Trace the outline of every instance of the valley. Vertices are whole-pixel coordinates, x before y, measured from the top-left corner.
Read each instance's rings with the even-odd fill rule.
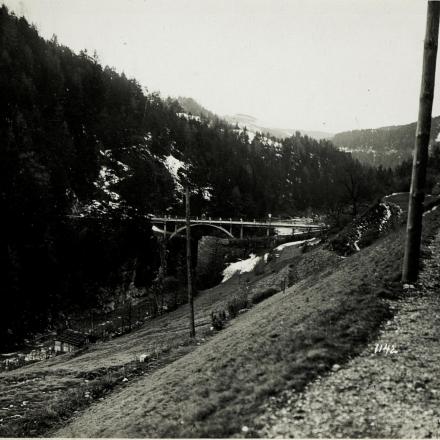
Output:
[[[230,436],[237,433],[255,435],[260,426],[255,420],[265,401],[286,386],[299,391],[313,378],[324,375],[336,364],[342,364],[368,346],[372,346],[384,321],[392,316],[395,302],[403,293],[397,281],[403,228],[396,225],[374,243],[346,258],[328,249],[324,242],[306,249],[289,246],[275,252],[261,270],[234,276],[229,280],[198,295],[195,302],[197,333],[194,341],[188,337],[188,314],[186,306],[147,322],[139,329],[110,341],[93,344],[82,352],[66,354],[0,375],[2,390],[2,436],[48,435],[89,437],[114,435],[137,436]],[[274,288],[272,295],[237,317],[228,319],[223,330],[212,330],[211,313],[226,310],[231,299],[245,295],[249,300],[269,286]],[[424,239],[427,245],[437,233],[440,222],[439,211],[432,209],[428,215]],[[52,405],[46,407],[44,394],[50,395]],[[268,374],[275,369],[277,374]]]
[[[0,197],[3,226],[0,230],[0,265],[2,272],[0,319],[0,438],[437,438],[440,401],[439,339],[440,195],[440,116],[434,93],[440,2],[427,1],[427,15],[418,2],[374,4],[288,1],[274,7],[263,1],[206,2],[118,1],[97,2],[2,0],[0,7]],[[421,51],[423,64],[417,123],[389,125],[414,120]],[[421,24],[426,15],[426,38],[423,46]]]

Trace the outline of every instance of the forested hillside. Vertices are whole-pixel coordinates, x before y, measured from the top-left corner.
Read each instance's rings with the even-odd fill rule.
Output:
[[[131,285],[149,287],[157,272],[159,261],[156,240],[144,215],[150,213],[183,214],[182,191],[183,178],[188,179],[192,189],[192,213],[216,216],[254,218],[276,215],[295,215],[311,210],[323,213],[336,211],[348,205],[356,212],[359,203],[393,190],[398,184],[407,185],[408,175],[398,177],[390,170],[365,167],[346,153],[339,151],[328,141],[316,141],[298,133],[282,141],[258,135],[250,141],[246,133],[207,113],[201,117],[187,114],[175,99],[163,99],[156,93],[145,93],[136,81],[100,65],[98,57],[84,52],[76,54],[53,38],[50,42],[40,38],[36,29],[23,18],[14,17],[4,6],[0,9],[0,207],[4,224],[0,234],[3,301],[0,320],[0,344],[4,346],[25,336],[24,329],[41,329],[59,320],[71,309],[99,306],[101,299],[117,292],[124,296]]]
[[[414,145],[416,129],[416,123],[413,123],[405,125],[384,127],[376,129],[353,130],[336,134],[332,140],[336,146],[347,152],[351,152],[353,156],[364,163],[376,166],[395,167],[405,160],[411,158]],[[432,121],[430,144],[431,149],[438,148],[439,144],[440,124],[440,117],[434,117]]]

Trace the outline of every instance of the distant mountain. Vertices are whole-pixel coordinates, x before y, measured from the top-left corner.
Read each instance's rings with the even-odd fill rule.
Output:
[[[350,152],[356,158],[362,162],[378,166],[394,167],[406,159],[411,157],[414,146],[416,127],[416,122],[398,126],[391,126],[374,129],[353,130],[336,134],[331,140],[337,147],[346,152]],[[432,119],[430,146],[431,147],[440,141],[440,115]]]
[[[297,132],[304,136],[319,140],[323,139],[331,141],[336,147],[345,152],[349,152],[354,157],[363,163],[378,166],[390,167],[394,168],[407,159],[411,157],[414,146],[416,122],[404,125],[389,126],[373,129],[365,129],[348,131],[335,134],[319,131],[310,131],[298,129],[271,127],[253,116],[246,114],[238,114],[219,117],[199,104],[193,98],[179,97],[178,102],[186,113],[198,117],[203,117],[209,119],[222,119],[233,126],[237,125],[242,131],[246,130],[250,142],[257,133],[281,140],[293,136]],[[432,121],[430,144],[430,149],[436,143],[440,143],[440,116],[436,116]]]
[[[236,114],[232,116],[224,116],[223,118],[228,122],[235,125],[236,123],[241,128],[246,127],[248,133],[255,135],[258,132],[266,134],[282,139],[293,136],[297,132],[304,136],[308,136],[317,140],[325,139],[329,139],[333,137],[332,133],[317,131],[310,131],[298,129],[286,128],[281,128],[271,127],[252,116],[244,114]]]
[[[217,115],[210,111],[205,108],[192,98],[188,97],[182,97],[180,96],[176,99],[186,113],[206,118],[211,119],[217,118]]]
[[[272,137],[283,139],[290,137],[297,132],[304,136],[306,135],[317,140],[325,139],[329,139],[333,137],[332,133],[317,131],[310,131],[298,129],[286,128],[274,128],[250,115],[244,114],[236,114],[232,116],[227,115],[220,117],[205,108],[192,98],[184,97],[178,97],[177,100],[186,113],[196,116],[204,117],[209,119],[220,118],[233,125],[237,125],[242,129],[246,128],[249,138],[252,140],[256,133],[267,134]]]

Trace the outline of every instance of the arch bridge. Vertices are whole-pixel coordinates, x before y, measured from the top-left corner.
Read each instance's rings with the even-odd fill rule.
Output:
[[[232,218],[226,219],[199,218],[190,218],[190,227],[201,226],[208,226],[221,231],[229,238],[236,238],[233,234],[233,229],[239,229],[239,238],[243,238],[245,228],[259,228],[266,229],[267,236],[270,236],[270,228],[289,228],[295,231],[298,231],[298,235],[303,234],[309,234],[315,232],[319,232],[325,229],[325,225],[320,223],[306,222],[295,220],[270,221],[272,220],[262,221],[244,221],[243,219],[233,220]],[[177,217],[165,216],[151,216],[150,220],[153,225],[162,227],[157,231],[162,233],[165,237],[169,236],[170,239],[178,235],[186,229],[186,219]]]

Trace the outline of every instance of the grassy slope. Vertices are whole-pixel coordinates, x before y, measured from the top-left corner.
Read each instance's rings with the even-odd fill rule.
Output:
[[[360,351],[369,338],[374,334],[383,319],[390,315],[382,298],[384,283],[399,277],[403,235],[403,230],[399,230],[349,258],[341,260],[337,266],[311,276],[288,289],[285,294],[279,293],[237,318],[232,325],[189,354],[150,376],[141,378],[127,388],[109,397],[106,401],[95,405],[64,429],[56,433],[57,436],[106,436],[141,437],[230,436],[239,433],[243,425],[251,425],[264,399],[288,386],[300,390],[312,378]]]
[[[70,359],[65,356],[0,375],[0,434],[4,436],[47,435],[49,430],[63,425],[73,412],[88,407],[93,400],[84,397],[89,391],[96,402],[89,409],[56,435],[111,436],[222,436],[235,434],[244,425],[250,425],[265,397],[288,386],[301,389],[307,381],[360,350],[367,339],[373,335],[381,321],[389,312],[380,297],[388,294],[382,290],[383,283],[399,277],[403,233],[401,229],[345,260],[321,248],[300,256],[293,248],[286,248],[281,257],[266,267],[265,274],[246,276],[254,289],[272,284],[280,286],[287,264],[294,263],[295,276],[303,281],[256,306],[252,310],[232,321],[228,328],[204,341],[200,338],[208,326],[198,328],[200,346],[188,343],[186,307],[149,322],[137,331],[109,342],[90,347],[89,351]],[[196,317],[199,322],[207,322],[211,310],[223,308],[225,303],[239,288],[237,278],[200,294],[196,301]],[[134,357],[142,353],[156,353],[147,365],[133,362]],[[439,211],[427,216],[425,235],[430,235],[437,225],[432,220]],[[114,393],[102,402],[96,400],[112,388]],[[129,377],[129,382],[121,382],[123,377]],[[11,403],[15,407],[5,410]]]
[[[74,410],[79,410],[89,405],[92,401],[84,396],[89,391],[95,399],[102,396],[116,386],[128,385],[118,383],[124,378],[151,372],[196,348],[198,344],[203,343],[204,337],[210,337],[210,311],[224,308],[228,298],[238,290],[238,278],[233,278],[226,283],[204,292],[195,300],[197,332],[198,337],[197,341],[190,341],[188,334],[188,311],[186,306],[148,322],[140,329],[110,341],[93,345],[83,353],[71,355],[66,354],[44,361],[35,363],[19,369],[0,373],[0,436],[23,436],[44,435],[48,429],[58,425],[71,415]],[[135,361],[142,354],[147,354],[151,357],[147,365]]]

